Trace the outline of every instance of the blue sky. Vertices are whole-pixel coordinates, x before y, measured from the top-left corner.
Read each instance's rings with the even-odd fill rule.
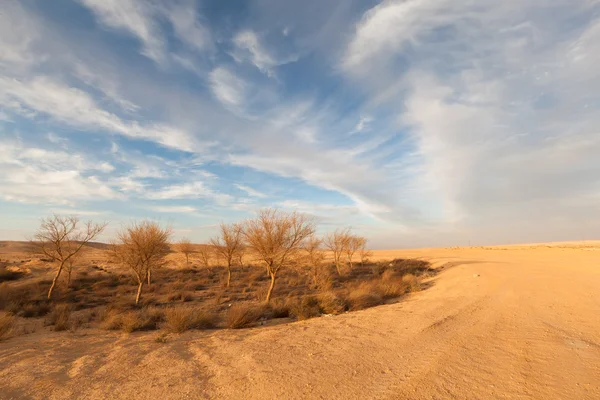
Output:
[[[154,218],[172,226],[177,236],[203,241],[215,233],[215,224],[251,217],[256,209],[267,206],[310,213],[318,218],[321,232],[349,225],[369,238],[374,248],[502,243],[599,238],[600,202],[600,2],[593,0],[454,1],[446,0],[366,1],[247,1],[26,0],[1,2],[0,13],[0,239],[20,240],[32,233],[41,217],[53,212],[112,222],[104,238],[132,219]]]

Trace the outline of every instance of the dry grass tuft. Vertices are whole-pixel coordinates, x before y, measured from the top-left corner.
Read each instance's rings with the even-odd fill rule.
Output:
[[[216,317],[212,314],[193,307],[174,307],[165,310],[165,322],[163,326],[170,332],[182,333],[190,329],[210,329],[216,327]]]
[[[270,318],[286,318],[290,316],[290,312],[289,307],[286,303],[278,299],[272,301],[269,305],[265,307],[265,317]]]
[[[7,313],[0,313],[0,341],[4,340],[9,338],[13,331],[15,323],[15,317]]]
[[[239,304],[234,304],[229,310],[226,317],[226,326],[230,329],[239,329],[248,327],[255,323],[263,316],[264,308],[260,306],[241,303]]]
[[[320,294],[318,297],[321,310],[324,314],[340,314],[347,311],[348,307],[346,299],[334,292],[331,291]]]
[[[72,309],[70,305],[66,304],[57,304],[47,316],[45,323],[47,325],[54,326],[54,331],[64,331],[70,329],[72,325],[71,317],[71,313]]]
[[[411,274],[407,274],[402,277],[403,282],[405,282],[408,286],[408,291],[411,292],[416,292],[422,290],[421,282],[420,281],[415,275]]]
[[[290,314],[299,320],[304,320],[320,316],[321,312],[319,301],[317,297],[313,296],[306,296],[301,298],[292,300],[289,302],[289,306]]]
[[[154,330],[158,329],[160,323],[164,321],[165,315],[162,310],[152,307],[147,307],[140,310],[135,310],[126,312],[122,312],[115,309],[107,310],[101,318],[102,320],[101,327],[108,330],[120,330],[127,332]]]
[[[173,293],[168,297],[168,301],[172,302],[175,301],[188,302],[193,300],[193,296],[192,294],[188,292],[180,291],[181,292]]]
[[[348,295],[348,302],[350,310],[358,310],[376,306],[383,303],[383,297],[377,293],[373,292],[365,285],[361,285],[355,289],[350,291]]]

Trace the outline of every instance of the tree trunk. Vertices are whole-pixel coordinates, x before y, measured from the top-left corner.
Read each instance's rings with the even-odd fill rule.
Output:
[[[52,298],[51,297],[57,281],[62,271],[64,264],[64,262],[63,261],[60,265],[56,275],[55,276],[53,280],[47,296],[48,299]]]
[[[269,303],[271,298],[271,297],[275,282],[275,278],[276,274],[270,272],[271,281],[270,284],[267,294],[266,301],[266,303]]]
[[[144,282],[142,279],[139,283],[136,297],[135,304],[138,305],[141,296],[142,288]]]
[[[147,282],[149,286],[151,283],[151,269],[148,269],[147,274]]]
[[[69,267],[68,272],[68,276],[67,287],[70,287],[71,279],[72,267]]]
[[[349,266],[351,270],[353,267],[352,259],[350,257],[349,260]]]
[[[340,265],[339,267],[340,262],[339,259],[336,259],[335,261],[335,265],[338,275],[341,276]]]
[[[227,267],[227,280],[226,287],[228,288],[230,287],[231,277],[231,267],[229,264]]]

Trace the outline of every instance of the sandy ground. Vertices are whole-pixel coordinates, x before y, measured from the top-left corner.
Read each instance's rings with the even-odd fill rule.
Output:
[[[37,333],[0,342],[0,398],[173,399],[479,399],[600,399],[600,244],[583,245],[566,244],[550,247],[544,245],[495,248],[436,249],[377,252],[376,257],[422,257],[445,269],[435,277],[431,287],[398,303],[333,317],[326,317],[284,325],[238,331],[193,332],[169,336],[167,343],[156,343],[157,333],[123,334],[87,330],[73,333]]]

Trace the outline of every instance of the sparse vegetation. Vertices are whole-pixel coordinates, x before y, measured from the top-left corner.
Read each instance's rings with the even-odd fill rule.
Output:
[[[332,315],[382,304],[410,292],[421,290],[422,276],[432,273],[426,262],[415,260],[369,262],[365,239],[351,234],[349,230],[339,230],[322,239],[314,235],[315,221],[302,214],[265,208],[254,218],[239,224],[221,225],[220,236],[207,245],[193,246],[205,268],[193,268],[188,256],[183,264],[180,256],[170,250],[170,230],[150,221],[135,222],[120,231],[113,245],[86,242],[78,252],[72,252],[74,244],[66,241],[63,246],[73,256],[63,259],[63,268],[69,276],[70,285],[56,285],[58,271],[53,271],[53,279],[40,279],[36,271],[42,260],[0,260],[1,267],[11,266],[10,271],[26,270],[14,282],[10,280],[0,283],[0,335],[4,338],[17,332],[24,334],[42,325],[34,321],[26,322],[23,318],[42,318],[47,330],[63,331],[91,327],[129,332],[161,329],[170,333],[179,333],[194,329],[228,328],[235,329],[263,325],[269,320],[279,318],[302,320],[317,317],[323,314]],[[65,231],[88,236],[88,228],[76,229],[77,221],[71,219]],[[325,249],[337,240],[339,250],[330,263]],[[186,255],[188,242],[184,240],[174,247]],[[360,254],[361,264],[354,263],[354,254]],[[92,232],[101,230],[88,223]],[[227,276],[221,273],[223,265],[227,268]],[[55,263],[57,258],[42,257]],[[51,288],[52,299],[47,298]],[[48,219],[54,223],[61,219]]]

